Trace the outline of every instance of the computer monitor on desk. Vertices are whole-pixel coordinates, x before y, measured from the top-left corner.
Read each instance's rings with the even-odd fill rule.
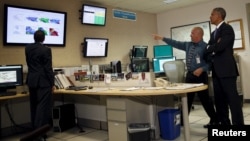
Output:
[[[169,45],[155,45],[153,46],[154,58],[173,57],[173,47]]]
[[[17,93],[14,91],[7,91],[10,89],[15,89],[17,85],[18,86],[24,85],[23,84],[23,66],[21,65],[0,65],[0,96],[11,95],[13,95]]]
[[[132,58],[131,61],[131,68],[132,72],[149,72],[149,59],[147,58]]]
[[[138,57],[142,58],[146,58],[147,56],[147,52],[148,46],[144,45],[134,45],[132,51],[132,57],[134,58],[138,58]]]
[[[154,58],[152,59],[153,65],[153,69],[154,73],[164,73],[163,64],[164,62],[168,61],[172,61],[176,60],[176,57],[174,56],[170,57],[166,57],[160,58]]]

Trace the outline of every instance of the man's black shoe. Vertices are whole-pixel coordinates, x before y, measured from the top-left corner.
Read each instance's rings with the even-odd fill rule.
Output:
[[[218,125],[220,123],[216,122],[210,122],[202,127],[207,128],[209,127],[207,126],[214,125]]]
[[[205,128],[209,128],[207,127],[211,124],[209,123],[203,126]]]

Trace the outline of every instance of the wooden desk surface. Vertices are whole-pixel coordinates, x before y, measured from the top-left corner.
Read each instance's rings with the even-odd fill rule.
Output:
[[[19,98],[24,97],[30,96],[27,94],[15,94],[17,95],[5,96],[0,96],[0,101],[3,100],[7,100]]]
[[[204,90],[208,88],[207,84],[202,86],[200,86],[192,88],[177,90],[172,90],[160,89],[156,90],[140,89],[136,90],[128,91],[121,90],[125,88],[112,88],[107,90],[96,88],[85,90],[81,90],[77,91],[73,90],[69,90],[61,89],[55,90],[54,94],[67,94],[86,95],[97,95],[122,96],[147,96],[166,95],[181,94],[190,92],[194,92]],[[0,97],[0,100],[7,100],[19,98],[24,97],[30,96],[27,94],[15,94],[17,95],[5,96]]]
[[[208,88],[208,86],[207,85],[203,85],[201,86],[200,86],[192,88],[177,90],[171,90],[161,89],[155,90],[141,89],[129,91],[123,91],[122,88],[113,88],[106,90],[102,90],[104,91],[99,90],[95,91],[95,88],[87,90],[78,90],[80,91],[71,90],[59,89],[54,92],[56,94],[68,94],[85,95],[98,95],[115,96],[146,96],[167,95],[180,94],[184,94],[190,92],[194,92],[204,90]]]

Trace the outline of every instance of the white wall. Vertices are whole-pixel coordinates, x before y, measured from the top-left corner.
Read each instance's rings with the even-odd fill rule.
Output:
[[[249,74],[247,73],[250,71],[250,67],[249,63],[250,61],[250,57],[249,50],[250,52],[249,43],[249,37],[248,22],[246,6],[247,3],[250,3],[250,0],[216,0],[210,2],[179,9],[168,11],[158,14],[157,15],[157,19],[158,33],[167,37],[171,37],[171,30],[170,32],[171,27],[181,26],[184,25],[202,22],[207,21],[209,21],[209,19],[212,9],[216,7],[223,7],[227,11],[226,22],[232,20],[238,19],[242,19],[243,21],[243,25],[245,41],[245,48],[244,50],[240,50],[234,51],[240,56],[241,64],[241,72],[240,70],[242,81],[242,86],[244,97],[244,99],[250,99],[250,88],[248,85]],[[212,29],[215,29],[214,25],[212,25]],[[160,42],[161,45],[164,42]]]
[[[129,52],[133,45],[148,45],[149,48],[148,53],[148,57],[152,58],[153,53],[152,46],[158,43],[152,38],[151,34],[157,31],[156,19],[156,15],[148,13],[135,11],[129,11],[136,13],[136,20],[134,21],[126,20],[122,19],[114,18],[112,14],[112,10],[114,7],[102,5],[101,6],[107,7],[107,20],[106,26],[102,27],[85,25],[81,24],[79,17],[80,13],[79,12],[83,3],[87,3],[87,0],[52,0],[45,0],[41,1],[27,0],[18,1],[14,0],[0,0],[0,19],[3,19],[3,8],[4,4],[8,4],[28,7],[52,10],[61,11],[67,12],[67,20],[66,43],[65,47],[55,47],[51,46],[52,50],[53,61],[53,67],[78,66],[84,65],[88,64],[89,58],[84,58],[82,54],[82,48],[81,44],[84,37],[96,37],[107,38],[109,39],[108,50],[108,56],[104,58],[91,58],[92,64],[108,64],[112,61],[116,60],[120,60],[122,64],[128,64],[130,61],[129,56]],[[3,36],[2,32],[3,27],[3,23],[1,20],[0,25],[0,57],[0,64],[26,64],[25,59],[24,50],[24,46],[3,46]]]
[[[102,5],[108,9],[107,16],[107,22],[105,27],[82,25],[79,18],[79,11],[83,3],[87,3],[87,0],[48,0],[39,1],[29,0],[18,1],[14,0],[0,0],[0,20],[1,18],[0,27],[0,64],[21,64],[26,65],[24,51],[24,46],[3,46],[3,36],[2,32],[3,30],[3,9],[4,4],[8,4],[29,7],[68,12],[67,13],[67,34],[65,47],[52,47],[53,63],[53,67],[79,66],[88,64],[89,58],[82,58],[82,48],[81,44],[84,37],[102,37],[109,38],[109,42],[108,57],[104,58],[94,58],[91,60],[93,65],[96,64],[108,64],[114,60],[120,60],[123,64],[127,64],[130,62],[129,57],[129,52],[133,45],[149,45],[148,56],[151,59],[153,54],[152,46],[157,43],[152,37],[151,34],[157,31],[156,20],[156,15],[148,13],[135,11],[130,11],[136,13],[137,17],[136,21],[132,21],[114,18],[113,19],[112,10],[114,7]],[[14,120],[19,124],[30,122],[29,102],[25,103],[12,104],[12,100],[8,101],[11,108],[11,113],[15,118]],[[2,127],[10,127],[12,125],[4,109],[4,105],[0,105],[2,115],[0,114],[1,123]],[[22,116],[18,117],[19,115],[18,111],[22,111]],[[104,107],[93,107],[98,109]],[[103,119],[104,116],[99,118]]]

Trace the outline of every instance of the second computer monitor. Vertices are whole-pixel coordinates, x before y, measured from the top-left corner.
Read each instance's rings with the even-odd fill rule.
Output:
[[[154,58],[156,58],[169,57],[173,57],[173,50],[172,46],[168,45],[155,45],[153,46]]]
[[[154,73],[163,73],[164,71],[163,67],[163,63],[167,62],[168,61],[173,61],[177,59],[174,57],[166,57],[164,58],[153,58],[152,62],[153,64],[153,69]]]
[[[147,52],[148,46],[144,45],[133,45],[132,56],[134,58],[138,58],[138,57],[142,58],[146,58],[147,56]]]
[[[131,61],[131,68],[132,72],[149,72],[149,59],[147,58],[132,58]]]

